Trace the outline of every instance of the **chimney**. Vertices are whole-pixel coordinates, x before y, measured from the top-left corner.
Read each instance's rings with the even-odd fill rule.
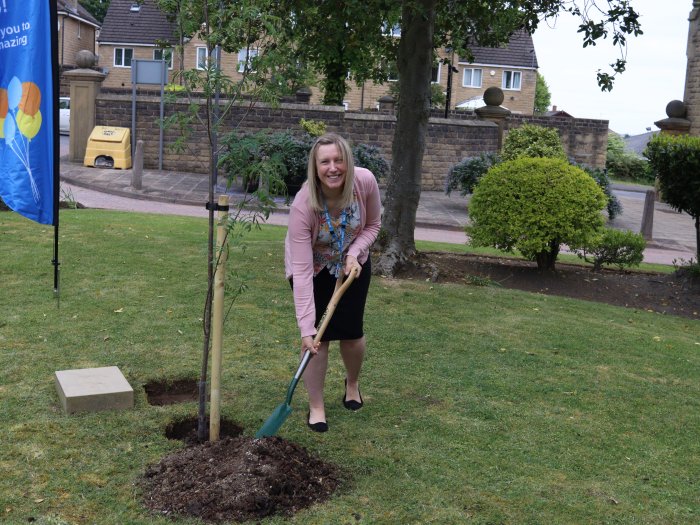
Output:
[[[555,105],[552,106],[552,111],[556,112],[557,110],[557,106]]]

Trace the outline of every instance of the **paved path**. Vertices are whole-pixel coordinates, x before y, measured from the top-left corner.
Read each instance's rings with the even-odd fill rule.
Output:
[[[161,172],[154,170],[145,170],[142,179],[142,190],[135,190],[132,186],[132,170],[124,170],[87,168],[78,163],[69,162],[67,158],[67,137],[61,137],[61,177],[63,191],[72,194],[73,198],[88,207],[141,212],[206,217],[208,213],[204,207],[208,198],[207,177],[200,174]],[[417,213],[416,239],[461,244],[467,241],[463,229],[468,220],[467,209],[467,198],[454,193],[450,197],[441,192],[422,192]],[[655,206],[653,236],[645,252],[645,262],[672,264],[674,260],[694,258],[696,253],[694,225],[691,216],[675,212],[666,204],[657,202]],[[623,206],[623,213],[611,223],[612,227],[640,232],[641,223],[646,187],[615,187],[614,191]],[[286,226],[288,207],[279,199],[279,211],[272,214],[269,223]],[[223,183],[216,187],[219,193],[228,192]],[[234,190],[229,192],[234,199],[240,197],[241,193]]]

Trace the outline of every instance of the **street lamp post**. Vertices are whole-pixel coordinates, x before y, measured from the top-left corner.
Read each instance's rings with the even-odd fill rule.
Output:
[[[448,118],[449,113],[451,104],[452,84],[452,79],[453,73],[457,73],[458,69],[453,66],[454,58],[454,51],[451,47],[446,49],[450,55],[448,67],[447,84],[446,98],[445,107],[444,118]]]

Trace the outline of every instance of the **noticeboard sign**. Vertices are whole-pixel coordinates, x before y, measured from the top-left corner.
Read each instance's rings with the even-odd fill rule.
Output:
[[[132,83],[139,84],[149,84],[162,85],[167,82],[167,63],[162,60],[132,60],[131,66],[132,70]]]

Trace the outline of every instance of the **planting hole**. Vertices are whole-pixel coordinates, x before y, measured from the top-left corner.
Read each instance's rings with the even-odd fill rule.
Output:
[[[162,381],[147,383],[144,388],[147,396],[148,404],[155,406],[161,406],[196,401],[198,398],[198,392],[197,381],[188,379],[181,379],[173,381]]]
[[[175,440],[180,440],[188,444],[195,444],[199,442],[197,433],[198,423],[198,418],[194,416],[188,418],[173,422],[166,427],[165,434],[168,439]],[[234,422],[224,419],[220,419],[220,438],[232,437],[236,437],[241,435],[243,431],[242,427]],[[209,441],[209,418],[205,419],[205,441]]]

